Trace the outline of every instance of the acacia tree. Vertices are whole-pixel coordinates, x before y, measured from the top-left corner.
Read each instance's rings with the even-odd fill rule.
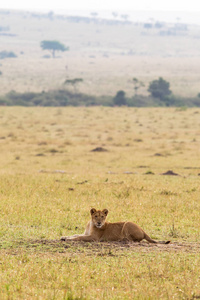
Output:
[[[74,90],[74,92],[77,92],[77,85],[82,82],[83,82],[83,79],[81,78],[76,78],[72,79],[66,79],[64,83],[65,85],[69,85],[73,86]]]
[[[49,50],[51,53],[53,58],[55,58],[55,52],[58,51],[63,51],[61,52],[68,51],[69,49],[69,47],[67,47],[63,44],[58,41],[52,40],[44,40],[42,41],[41,41],[40,45],[43,50]]]

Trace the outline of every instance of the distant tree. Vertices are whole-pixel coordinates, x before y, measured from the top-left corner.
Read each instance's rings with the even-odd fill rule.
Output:
[[[129,17],[130,16],[126,14],[122,14],[121,17],[122,19],[127,20]]]
[[[164,27],[165,23],[161,22],[158,22],[158,20],[155,24],[155,28],[161,29],[160,28]]]
[[[144,28],[149,29],[153,27],[152,23],[145,23],[143,26]]]
[[[72,79],[66,79],[64,83],[65,85],[69,85],[73,86],[74,90],[74,92],[77,92],[77,85],[81,82],[83,82],[83,79],[81,78],[76,78]]]
[[[132,79],[134,86],[135,95],[136,97],[139,88],[144,86],[144,83],[143,82],[138,80],[137,78],[133,78],[133,81]]]
[[[0,26],[0,31],[9,31],[10,29],[10,27],[8,26],[4,27],[6,26]]]
[[[118,15],[118,13],[114,12],[112,12],[113,17],[116,18]]]
[[[69,47],[67,47],[63,44],[58,41],[52,40],[44,40],[42,41],[41,41],[40,45],[43,50],[49,50],[51,53],[53,58],[55,58],[55,52],[58,51],[68,51],[69,49]]]
[[[49,14],[48,12],[47,16],[51,21],[54,19],[54,12],[53,11],[49,11]]]
[[[6,50],[0,52],[0,59],[11,58],[16,58],[17,56],[14,52],[10,51],[4,51]]]
[[[161,77],[157,80],[153,80],[155,81],[150,82],[148,90],[153,97],[158,98],[163,101],[165,101],[165,98],[171,94],[172,93],[170,89],[170,83],[166,81]]]
[[[91,16],[96,18],[98,15],[98,13],[96,12],[91,12]]]
[[[126,105],[127,103],[126,97],[125,96],[125,92],[123,90],[119,90],[121,91],[118,91],[116,95],[113,99],[114,105],[121,106]]]

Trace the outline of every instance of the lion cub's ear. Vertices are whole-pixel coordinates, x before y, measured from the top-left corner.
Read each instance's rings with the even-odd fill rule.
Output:
[[[108,214],[108,210],[106,209],[105,208],[102,212],[107,216]]]
[[[95,213],[96,211],[95,207],[94,209],[93,207],[90,211],[90,213],[91,215]]]

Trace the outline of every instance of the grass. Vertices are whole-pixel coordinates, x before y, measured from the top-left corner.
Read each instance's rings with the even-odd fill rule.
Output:
[[[10,297],[12,300],[13,294],[18,296],[18,298],[25,296],[26,298],[47,299],[71,299],[147,299],[187,299],[195,294],[195,290],[198,290],[198,265],[199,261],[195,254],[186,255],[184,254],[177,254],[174,260],[174,255],[150,253],[123,253],[111,256],[110,254],[88,256],[81,252],[77,257],[73,255],[33,253],[26,255],[19,253],[16,255],[5,255],[4,264],[6,270],[2,271],[7,280],[1,282],[1,287],[2,295]],[[194,266],[190,266],[193,259]],[[17,275],[17,284],[15,282]]]
[[[0,209],[1,213],[0,224],[0,299],[193,299],[200,297],[199,282],[200,247],[199,240],[199,175],[200,171],[199,158],[199,109],[180,110],[159,108],[144,109],[116,108],[32,108],[0,107],[0,114]],[[159,240],[172,240],[171,245],[150,245],[144,242],[137,244],[109,243],[60,243],[60,236],[82,233],[89,218],[90,207],[109,210],[108,221],[131,220],[140,225],[153,238]],[[108,152],[91,152],[95,147],[104,147]],[[160,175],[169,170],[172,170],[180,176]]]

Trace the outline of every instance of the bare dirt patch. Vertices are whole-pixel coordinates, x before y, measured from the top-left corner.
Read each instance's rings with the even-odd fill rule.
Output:
[[[124,242],[108,242],[92,243],[68,242],[63,242],[65,248],[66,247],[70,247],[71,245],[76,246],[74,245],[78,246],[80,243],[82,247],[93,249],[94,251],[98,251],[102,246],[106,249],[121,250],[125,249],[129,249],[135,251],[149,252],[152,251],[165,251],[169,252],[170,251],[174,251],[179,252],[177,251],[186,252],[193,252],[197,253],[200,252],[200,243],[183,243],[175,242],[168,244],[150,244],[146,242],[126,242],[122,241]]]
[[[34,251],[41,252],[48,252],[65,253],[69,251],[77,254],[83,252],[87,255],[113,255],[121,254],[122,252],[127,250],[135,252],[151,252],[155,251],[158,252],[181,252],[200,253],[200,243],[188,242],[172,242],[169,244],[150,244],[146,242],[131,242],[127,241],[115,242],[92,242],[92,243],[72,241],[68,242],[64,242],[59,240],[22,240],[12,244],[10,247],[7,247],[7,250],[14,250],[21,249]]]

